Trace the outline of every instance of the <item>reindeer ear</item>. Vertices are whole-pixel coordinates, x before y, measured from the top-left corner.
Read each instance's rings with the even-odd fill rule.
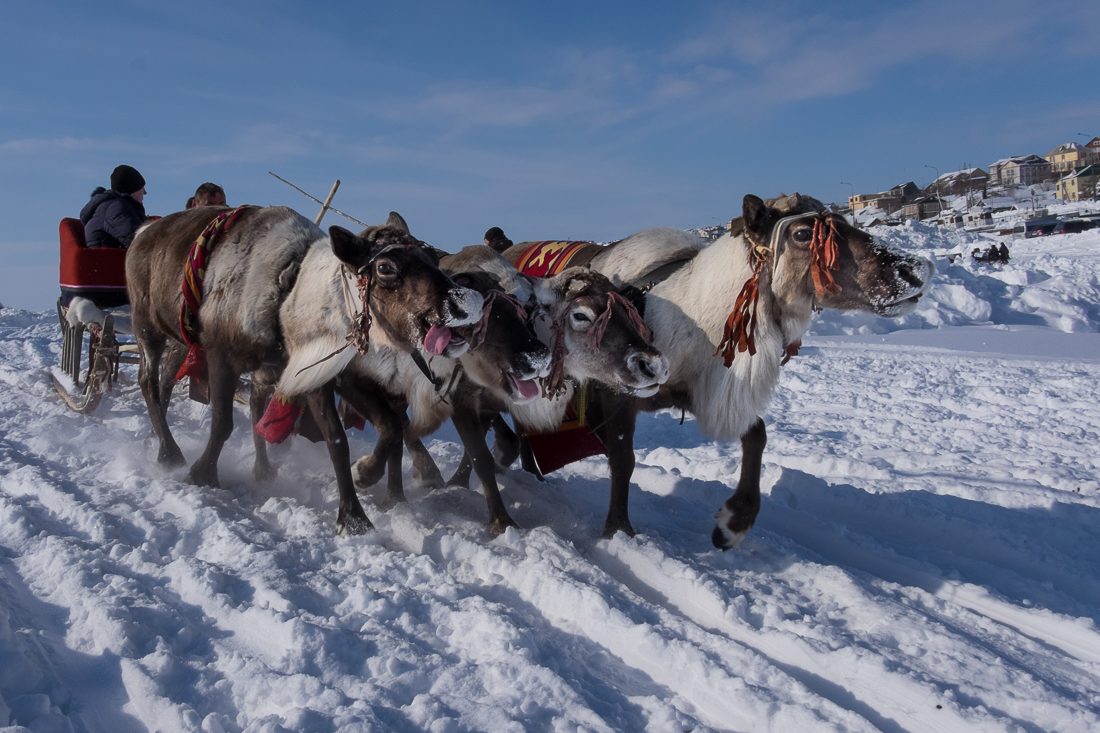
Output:
[[[401,215],[396,212],[391,211],[385,226],[390,227],[403,233],[409,236],[410,232],[406,222]]]
[[[749,194],[744,197],[743,204],[743,224],[745,231],[762,237],[765,233],[765,229],[768,217],[766,207],[762,199],[752,194]]]
[[[369,259],[369,243],[351,232],[339,226],[334,226],[329,227],[329,235],[333,252],[338,259],[357,269]]]
[[[509,293],[520,300],[525,303],[534,300],[537,286],[536,279],[524,274],[517,272],[516,277],[512,278],[509,283],[510,289]]]

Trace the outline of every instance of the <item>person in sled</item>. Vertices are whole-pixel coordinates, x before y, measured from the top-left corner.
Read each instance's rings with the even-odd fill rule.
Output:
[[[512,241],[506,237],[504,233],[500,227],[492,227],[484,234],[484,244],[497,252],[502,253],[513,245]]]
[[[200,185],[197,189],[193,197],[188,200],[186,208],[194,208],[204,206],[227,206],[227,201],[224,189],[220,186],[211,182],[207,182]]]
[[[109,190],[99,186],[94,190],[89,201],[81,211],[80,219],[85,229],[85,237],[88,248],[103,247],[128,248],[132,242],[137,230],[147,220],[143,200],[146,194],[144,177],[134,168],[127,165],[118,165],[111,174]]]

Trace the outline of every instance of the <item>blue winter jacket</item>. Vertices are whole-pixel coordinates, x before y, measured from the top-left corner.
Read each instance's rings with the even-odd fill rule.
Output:
[[[128,248],[132,242],[138,228],[144,223],[146,216],[143,204],[135,200],[131,196],[122,194],[98,186],[93,192],[90,200],[81,211],[80,218],[85,228],[85,238],[88,247],[105,247]]]

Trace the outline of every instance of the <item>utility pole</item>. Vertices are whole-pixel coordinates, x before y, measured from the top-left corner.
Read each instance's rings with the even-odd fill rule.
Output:
[[[851,190],[851,194],[849,200],[849,210],[851,207],[851,199],[854,198],[854,186],[850,183],[844,182],[840,182],[841,185],[848,185]]]

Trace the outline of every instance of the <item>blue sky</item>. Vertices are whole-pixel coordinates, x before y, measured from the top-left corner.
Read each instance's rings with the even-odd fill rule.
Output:
[[[50,309],[57,295],[58,221],[74,215],[119,162],[137,166],[148,182],[147,211],[162,215],[180,209],[199,183],[210,180],[225,186],[230,203],[286,204],[312,217],[318,207],[267,174],[271,170],[322,199],[337,177],[343,182],[333,205],[366,222],[382,221],[391,209],[403,213],[415,235],[447,251],[478,242],[489,226],[500,226],[515,240],[553,238],[613,239],[650,226],[702,227],[735,217],[744,194],[808,193],[827,201],[845,200],[851,190],[871,193],[911,179],[924,186],[940,173],[1017,154],[1043,153],[1058,144],[1100,134],[1100,2],[647,2],[219,2],[4,2],[0,13],[0,304],[33,310]],[[324,225],[352,223],[330,214]]]

